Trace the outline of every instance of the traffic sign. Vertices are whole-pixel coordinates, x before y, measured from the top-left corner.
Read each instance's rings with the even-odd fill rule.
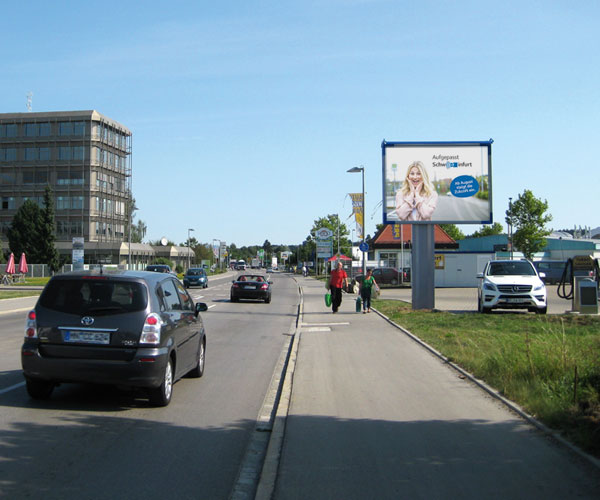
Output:
[[[369,245],[365,242],[364,241],[360,243],[359,247],[360,251],[364,252],[368,252],[369,248]]]

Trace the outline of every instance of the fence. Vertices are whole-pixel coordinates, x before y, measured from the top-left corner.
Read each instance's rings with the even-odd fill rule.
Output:
[[[47,264],[28,264],[28,272],[24,275],[27,277],[50,277],[52,274]],[[73,264],[65,264],[58,270],[58,274],[69,272],[73,270]],[[129,269],[128,265],[115,265],[103,265],[102,267],[106,269]],[[146,266],[143,264],[132,264],[130,269],[135,270],[144,270]],[[85,270],[91,269],[99,267],[99,265],[91,265],[85,264],[84,267]]]

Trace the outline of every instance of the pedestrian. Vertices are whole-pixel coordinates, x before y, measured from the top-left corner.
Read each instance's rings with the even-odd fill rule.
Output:
[[[303,265],[302,269],[303,277],[306,277],[307,275],[307,269],[306,265]]]
[[[336,267],[331,273],[330,280],[330,289],[332,300],[332,309],[333,313],[337,312],[341,304],[342,300],[342,287],[346,288],[348,278],[346,273],[343,268],[342,262],[338,260]]]
[[[365,277],[363,277],[360,283],[360,293],[362,301],[363,310],[363,314],[371,311],[371,297],[373,288],[377,289],[377,284],[372,274],[372,270],[368,269]]]

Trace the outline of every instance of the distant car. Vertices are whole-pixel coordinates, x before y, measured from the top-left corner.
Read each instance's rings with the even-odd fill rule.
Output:
[[[208,288],[208,278],[204,269],[202,268],[189,268],[183,278],[183,283],[186,288],[193,286],[200,286],[203,288]]]
[[[566,265],[566,261],[534,261],[533,263],[539,273],[544,273],[545,277],[541,279],[546,283],[549,284],[555,284],[559,283],[563,275]]]
[[[235,269],[238,270],[246,270],[246,264],[244,263],[239,263],[235,265]]]
[[[266,269],[267,273],[273,273],[273,271],[274,271],[272,267],[269,267]]]
[[[157,265],[147,265],[145,269],[147,271],[155,272],[168,273],[172,273],[172,271],[169,265],[159,264],[155,264]]]
[[[403,281],[410,281],[410,272],[408,272],[408,276],[402,276],[401,272],[395,268],[389,267],[382,267],[378,268],[374,268],[372,271],[374,279],[378,285],[397,285]],[[364,277],[361,273],[355,277],[357,282],[360,282]],[[409,279],[402,279],[406,277]]]
[[[544,273],[538,273],[535,267],[529,260],[523,259],[519,260],[494,260],[487,263],[483,272],[476,277],[480,278],[478,289],[478,311],[484,313],[488,313],[495,309],[526,309],[531,312],[543,314],[547,313],[547,294],[545,285],[542,280]]]
[[[262,275],[252,274],[241,274],[234,280],[233,280],[230,292],[230,298],[231,302],[237,302],[241,299],[251,299],[262,300],[266,303],[271,303],[271,287],[272,281],[268,281],[266,277]]]
[[[179,280],[171,274],[136,271],[92,272],[87,271],[54,275],[41,293],[34,309],[28,313],[24,341],[21,350],[21,360],[28,393],[34,399],[46,399],[60,383],[91,383],[140,388],[146,391],[151,403],[158,406],[167,406],[171,400],[174,382],[183,376],[200,377],[204,374],[206,339],[205,329],[199,313],[207,310],[207,304],[194,302]]]

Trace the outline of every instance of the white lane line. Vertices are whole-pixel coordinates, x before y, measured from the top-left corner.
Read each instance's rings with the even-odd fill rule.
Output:
[[[25,384],[25,382],[20,382],[22,383],[16,384],[14,385],[4,389],[0,390],[0,394],[3,394],[9,392],[13,390],[24,386]]]
[[[351,324],[349,322],[345,322],[319,323],[304,323],[303,321],[302,326],[340,326],[347,325]]]
[[[214,304],[209,306],[208,305],[208,309],[210,309],[217,306],[215,305],[217,304]]]
[[[311,327],[306,329],[302,328],[302,329],[307,332],[330,332],[331,330],[331,328],[327,327]]]

